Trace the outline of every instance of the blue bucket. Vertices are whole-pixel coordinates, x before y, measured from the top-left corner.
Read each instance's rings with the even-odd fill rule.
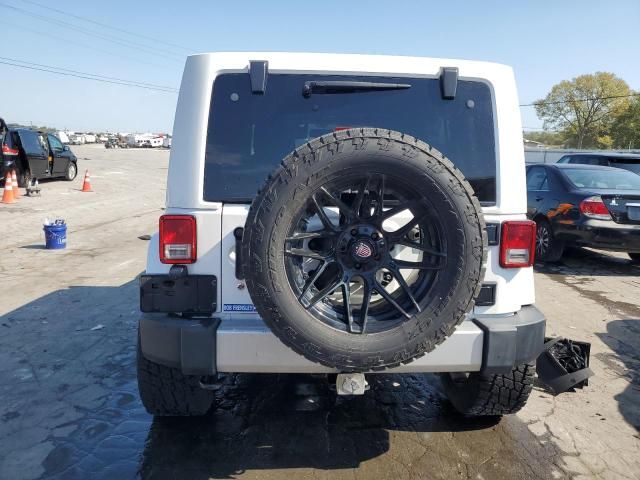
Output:
[[[44,225],[43,228],[45,235],[45,239],[46,249],[62,249],[66,248],[66,236],[67,228],[66,224],[61,225],[57,225]]]

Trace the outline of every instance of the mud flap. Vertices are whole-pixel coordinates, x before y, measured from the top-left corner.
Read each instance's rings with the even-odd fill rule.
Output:
[[[545,337],[544,350],[537,359],[536,366],[538,377],[555,395],[562,393],[572,388],[582,388],[588,385],[588,378],[595,374],[589,367],[590,344],[563,338],[550,339]]]

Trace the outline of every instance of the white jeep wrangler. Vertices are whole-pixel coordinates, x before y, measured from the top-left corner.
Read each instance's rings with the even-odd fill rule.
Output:
[[[142,402],[153,415],[203,415],[211,408],[216,374],[226,372],[335,374],[338,394],[361,394],[366,388],[365,375],[381,372],[440,372],[449,399],[460,412],[473,415],[502,415],[520,410],[531,392],[536,358],[543,347],[545,318],[534,306],[533,260],[536,224],[526,219],[525,168],[517,93],[512,69],[504,65],[447,59],[299,53],[214,53],[190,56],[186,63],[176,112],[168,178],[166,211],[150,244],[146,272],[141,277],[141,318],[139,326],[138,379]]]

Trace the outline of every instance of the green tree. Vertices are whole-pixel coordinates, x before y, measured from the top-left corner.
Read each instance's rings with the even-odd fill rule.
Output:
[[[528,131],[523,133],[524,139],[540,142],[548,146],[563,146],[566,142],[565,136],[563,132],[543,131]]]
[[[608,72],[597,72],[594,74],[582,75],[572,79],[563,81],[553,86],[548,95],[543,99],[535,102],[535,107],[538,117],[544,121],[544,128],[564,132],[569,139],[579,148],[604,145],[609,142],[606,138],[615,119],[628,109],[631,90],[625,81]]]
[[[611,128],[614,146],[617,148],[630,148],[628,149],[640,148],[640,96],[636,96],[632,100],[628,109],[616,118]]]

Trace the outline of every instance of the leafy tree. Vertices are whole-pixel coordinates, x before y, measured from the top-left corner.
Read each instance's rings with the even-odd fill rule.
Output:
[[[632,100],[628,109],[616,118],[612,126],[613,144],[618,148],[630,148],[628,149],[640,148],[640,96],[636,96]]]
[[[524,139],[540,142],[548,146],[563,146],[566,142],[566,136],[563,132],[545,131],[530,131],[526,132],[523,132]]]
[[[627,110],[629,103],[630,88],[625,81],[608,72],[597,72],[594,74],[582,75],[572,79],[563,81],[553,86],[549,94],[543,99],[535,102],[535,107],[538,117],[544,121],[544,128],[565,132],[568,138],[579,148],[590,146],[604,145],[608,142],[605,138],[615,118]]]

